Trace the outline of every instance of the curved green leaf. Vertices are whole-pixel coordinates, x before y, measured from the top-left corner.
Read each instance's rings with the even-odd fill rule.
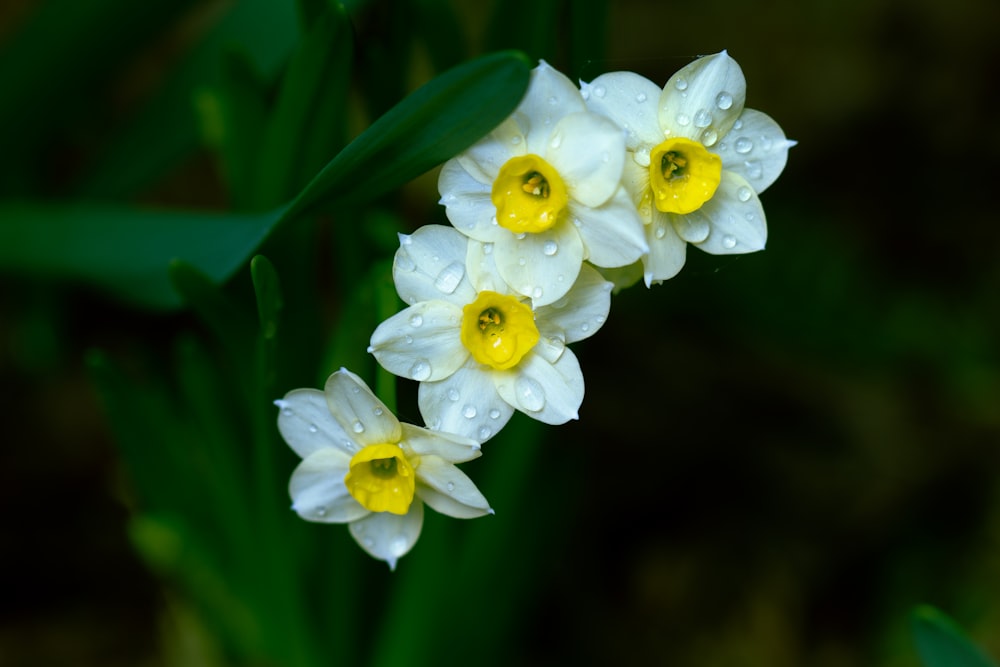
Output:
[[[924,667],[998,667],[982,651],[971,642],[959,626],[943,613],[931,606],[921,605],[913,611],[912,622],[914,637],[917,649]]]

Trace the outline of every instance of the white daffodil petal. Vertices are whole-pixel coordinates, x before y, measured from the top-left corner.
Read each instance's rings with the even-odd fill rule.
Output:
[[[553,128],[550,140],[542,157],[556,169],[565,183],[570,198],[589,207],[599,206],[608,200],[619,187],[625,156],[624,131],[610,119],[594,113],[575,113],[563,117]]]
[[[469,279],[477,292],[490,291],[505,295],[511,293],[510,287],[500,274],[496,266],[495,257],[495,248],[497,244],[491,243],[482,243],[475,241],[469,241],[466,259],[466,267]],[[510,231],[503,230],[507,237],[504,242],[510,241]]]
[[[343,523],[357,520],[368,514],[368,510],[361,506],[349,493],[343,480],[348,471],[351,456],[338,449],[330,447],[314,452],[303,460],[294,470],[289,483],[289,492],[293,502],[292,509],[305,519],[318,522]]]
[[[505,401],[534,419],[550,424],[562,424],[578,417],[578,411],[584,395],[584,379],[577,359],[571,350],[567,349],[555,364],[548,363],[541,355],[529,353],[515,369],[494,375],[497,391]]]
[[[559,120],[568,114],[585,111],[585,106],[579,90],[572,81],[543,61],[532,71],[528,90],[514,114],[525,131],[527,153],[542,155],[549,141],[552,130]]]
[[[593,335],[606,321],[610,308],[612,283],[605,280],[599,272],[590,266],[584,265],[575,284],[566,296],[555,303],[535,310],[536,318],[542,336],[559,337],[566,343],[573,343]],[[556,360],[546,357],[551,363]]]
[[[399,421],[371,391],[361,378],[346,369],[340,369],[329,377],[326,383],[324,392],[330,413],[346,432],[350,433],[353,440],[363,446],[398,442],[401,436],[401,429]]]
[[[705,240],[708,236],[711,230],[711,221],[706,214],[707,207],[703,206],[702,208],[693,212],[686,214],[677,214],[669,213],[665,214],[669,220],[677,234],[685,241],[689,243],[699,243]]]
[[[654,208],[650,183],[649,165],[650,159],[648,148],[644,154],[644,160],[639,160],[638,155],[630,153],[623,170],[622,184],[630,198],[636,208],[639,218],[644,225],[648,225],[651,221]]]
[[[743,110],[746,92],[745,78],[738,64],[724,52],[701,58],[680,69],[665,85],[659,100],[659,124],[665,130],[670,130],[670,137],[683,137],[701,142],[709,148],[728,132]]]
[[[722,157],[724,170],[736,172],[745,178],[758,194],[762,192],[774,182],[783,170],[786,164],[789,150],[796,142],[788,140],[779,125],[766,114],[752,109],[745,109],[737,122],[726,136],[713,150]]]
[[[436,456],[430,455],[421,458],[419,466],[416,471],[418,485],[416,489],[417,495],[435,511],[456,518],[475,518],[491,513],[489,503],[473,482],[455,466]]]
[[[494,241],[510,233],[494,222],[496,210],[491,198],[491,186],[481,184],[470,176],[454,159],[444,164],[439,179],[440,203],[444,205],[446,214],[452,225],[464,235],[477,240],[487,242]]]
[[[393,268],[393,278],[400,297],[408,304],[437,299],[463,304],[474,299],[476,292],[465,276],[465,261],[468,239],[454,228],[441,225],[427,225],[419,228],[411,235],[400,235],[401,248],[396,252]]]
[[[489,134],[455,158],[474,180],[491,187],[501,167],[512,157],[524,154],[525,144],[523,132],[515,118],[510,116]]]
[[[418,402],[421,414],[430,428],[447,433],[451,433],[485,442],[495,435],[510,420],[513,410],[498,394],[492,379],[494,372],[470,361],[466,366],[460,369],[447,379],[436,382],[421,382],[418,391]]]
[[[564,296],[575,281],[584,257],[583,242],[575,226],[567,220],[544,232],[513,237],[508,242],[495,245],[493,253],[497,269],[500,275],[513,291],[531,298],[533,307],[550,303]]]
[[[659,123],[656,106],[662,93],[660,87],[651,81],[633,72],[613,72],[601,75],[588,84],[581,83],[581,91],[585,98],[588,110],[608,117],[625,131],[626,148],[631,152],[643,145],[655,145],[663,141],[664,135]]]
[[[391,570],[395,569],[398,559],[408,553],[418,540],[422,527],[424,511],[423,502],[415,498],[406,515],[398,515],[386,512],[371,513],[366,517],[349,524],[350,533],[355,540],[364,550],[377,559],[386,561]]]
[[[303,458],[322,448],[336,446],[348,452],[345,442],[349,443],[351,438],[331,415],[323,392],[313,389],[298,389],[287,393],[283,399],[274,402],[279,407],[278,428],[283,438],[298,455]]]
[[[384,368],[394,374],[420,381],[435,381],[447,377],[460,367],[468,357],[468,352],[462,344],[459,335],[462,309],[458,306],[439,300],[420,302],[403,310],[380,323],[372,335],[369,350]]]
[[[481,456],[481,448],[477,440],[449,433],[434,431],[413,425],[403,423],[403,447],[408,449],[417,456],[433,455],[451,463],[460,463],[475,459]]]
[[[602,267],[619,267],[633,263],[648,251],[642,222],[631,197],[624,187],[619,186],[613,197],[599,207],[594,208],[580,207],[572,207],[571,214],[576,217],[577,230],[583,240],[588,259],[592,264]]]
[[[647,238],[650,250],[648,255],[643,258],[644,278],[647,287],[671,278],[679,272],[685,263],[687,243],[677,234],[667,214],[657,211],[653,211],[651,224],[646,226]]]
[[[732,172],[723,171],[721,184],[714,197],[703,206],[703,212],[711,221],[711,231],[704,241],[694,245],[710,254],[739,254],[757,251],[765,247],[767,235],[766,221],[763,208],[756,194],[744,178]]]

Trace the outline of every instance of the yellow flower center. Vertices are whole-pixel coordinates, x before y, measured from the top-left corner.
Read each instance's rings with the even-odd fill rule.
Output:
[[[349,465],[349,472],[345,475],[344,482],[350,495],[366,509],[373,512],[388,512],[399,515],[405,515],[411,505],[415,491],[415,474],[413,466],[407,460],[401,448],[393,444],[368,445],[353,456]]]
[[[649,164],[650,183],[656,208],[662,212],[684,214],[697,210],[714,195],[721,181],[722,162],[720,157],[706,150],[702,144],[683,138],[673,138],[662,142],[651,151]]]
[[[477,299],[463,308],[463,318],[460,334],[461,341],[477,362],[499,370],[512,369],[538,343],[539,335],[531,308],[512,297],[489,291],[479,292]]]
[[[497,211],[497,220],[500,225],[516,234],[542,232],[552,227],[564,216],[568,201],[566,187],[558,173],[547,161],[537,155],[530,154],[509,159],[502,167],[493,184],[491,197]]]

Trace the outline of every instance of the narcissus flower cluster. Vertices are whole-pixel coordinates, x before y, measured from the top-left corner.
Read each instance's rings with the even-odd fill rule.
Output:
[[[407,306],[374,329],[368,349],[387,372],[419,382],[418,403],[425,427],[401,424],[360,379],[344,368],[330,376],[324,392],[299,388],[278,401],[278,428],[290,447],[303,458],[289,484],[295,512],[309,521],[349,524],[350,533],[364,550],[394,567],[420,536],[424,504],[450,517],[471,518],[493,513],[483,495],[456,465],[480,456],[481,444],[496,436],[516,411],[554,426],[578,418],[585,391],[580,362],[568,345],[595,334],[608,320],[613,285],[604,275],[637,273],[648,286],[673,277],[682,268],[688,243],[715,255],[762,250],[768,234],[759,195],[783,171],[791,145],[778,125],[764,113],[744,108],[745,80],[737,63],[724,52],[696,60],[678,72],[662,87],[632,72],[612,72],[577,86],[543,61],[532,73],[527,93],[513,114],[488,135],[443,166],[437,184],[450,226],[428,225],[401,237],[392,272],[396,290]]]

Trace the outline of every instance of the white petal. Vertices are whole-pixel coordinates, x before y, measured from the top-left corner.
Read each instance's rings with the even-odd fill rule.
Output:
[[[425,428],[403,423],[403,445],[404,451],[408,448],[415,456],[433,455],[452,463],[466,462],[481,456],[481,448],[479,442],[473,439],[449,433],[434,431]]]
[[[758,194],[762,192],[776,180],[786,165],[789,148],[795,145],[794,141],[787,140],[780,126],[766,114],[752,109],[745,109],[738,121],[724,138],[712,150],[721,156],[723,161],[723,169],[738,173],[747,180]]]
[[[672,225],[674,229],[683,240],[689,243],[699,243],[704,241],[709,235],[711,228],[711,221],[706,214],[707,207],[703,206],[702,208],[693,212],[686,214],[682,214],[666,213],[667,217]]]
[[[589,84],[581,84],[581,89],[585,97],[588,110],[598,113],[609,118],[626,131],[626,147],[632,151],[645,144],[655,145],[663,141],[664,136],[659,124],[656,106],[660,97],[661,89],[657,84],[633,72],[613,72],[599,76]]]
[[[458,304],[463,304],[473,300],[476,293],[465,274],[465,262],[468,238],[455,229],[441,225],[426,225],[419,228],[411,235],[400,235],[401,248],[396,252],[393,268],[393,278],[400,297],[409,305],[422,301],[441,299]]]
[[[350,534],[364,550],[377,559],[386,561],[391,570],[395,569],[398,559],[410,551],[418,539],[422,528],[424,510],[422,501],[415,497],[408,513],[402,516],[386,512],[372,513],[365,517],[349,524]]]
[[[612,283],[605,280],[598,271],[584,264],[578,279],[568,294],[556,303],[535,310],[540,332],[544,335],[561,337],[568,344],[592,336],[606,321],[610,308]]]
[[[511,116],[485,137],[455,158],[468,173],[476,180],[491,187],[501,167],[512,157],[524,154],[526,150],[523,132],[515,118]]]
[[[505,295],[513,292],[500,274],[496,265],[495,243],[482,243],[475,241],[469,241],[466,262],[469,280],[477,292],[490,291]],[[504,230],[505,236],[499,243],[509,243],[513,237],[508,230]]]
[[[561,424],[578,417],[578,411],[584,395],[584,380],[578,361],[572,351],[567,349],[555,364],[551,364],[538,354],[530,353],[513,370],[495,374],[497,390],[505,401],[534,419],[550,424]]]
[[[351,433],[354,441],[363,446],[398,442],[401,436],[401,427],[395,416],[371,391],[361,378],[345,369],[340,369],[329,377],[325,386],[325,395],[328,407],[334,418],[346,432]]]
[[[438,457],[431,455],[422,457],[416,472],[418,483],[416,493],[426,503],[437,512],[456,518],[474,518],[491,513],[489,503],[471,480],[455,466]]]
[[[321,448],[336,447],[350,451],[344,444],[351,441],[351,437],[334,419],[329,410],[324,393],[315,389],[297,389],[286,394],[284,398],[274,402],[279,408],[278,429],[286,443],[300,456],[304,458]]]
[[[647,225],[651,222],[654,208],[650,183],[649,164],[649,156],[647,152],[644,166],[635,161],[633,154],[629,154],[629,159],[626,160],[625,167],[623,171],[623,185],[636,208],[639,217],[643,224]]]
[[[539,155],[543,155],[553,129],[562,117],[572,113],[585,111],[585,106],[579,90],[567,77],[543,61],[532,71],[529,86],[524,98],[516,110],[515,115],[525,132],[526,140],[526,152]]]
[[[453,159],[446,163],[441,171],[439,179],[439,190],[442,195],[440,203],[444,205],[447,217],[453,226],[463,234],[476,240],[489,242],[510,233],[494,222],[496,210],[491,198],[491,186],[482,184],[474,179]]]
[[[647,239],[649,244],[650,250],[649,254],[643,258],[644,274],[644,280],[647,286],[672,278],[679,272],[685,263],[687,243],[678,235],[670,221],[668,215],[657,210],[652,213],[652,223],[646,226]]]
[[[594,113],[574,113],[564,117],[555,126],[543,156],[559,173],[566,185],[570,198],[587,206],[599,206],[612,196],[620,184],[625,155],[624,131],[610,119]]]
[[[576,217],[578,230],[584,242],[588,260],[594,265],[602,267],[617,267],[632,264],[648,251],[642,222],[631,197],[621,185],[614,195],[604,205],[595,208],[577,207],[572,208],[571,213]]]
[[[669,129],[671,137],[685,137],[702,143],[710,147],[728,132],[742,111],[745,102],[746,86],[744,75],[738,64],[724,52],[700,58],[680,70],[668,81],[661,94],[659,104],[659,124],[665,131]]]
[[[450,375],[462,365],[468,356],[468,352],[461,343],[460,332],[462,308],[441,300],[420,302],[403,310],[379,324],[372,336],[369,350],[384,368],[394,374],[419,381],[433,381],[442,379]]]
[[[493,254],[499,274],[513,291],[532,299],[533,306],[545,305],[559,299],[566,294],[577,277],[584,255],[583,242],[575,226],[567,218],[547,231],[534,234],[526,234],[521,238],[512,235],[506,242],[494,244]]]
[[[495,372],[472,361],[444,381],[420,383],[418,394],[418,401],[421,414],[428,426],[434,430],[455,434],[483,442],[490,440],[509,420],[514,410],[497,394],[492,377]]]
[[[744,178],[732,172],[723,171],[721,184],[712,199],[703,206],[701,211],[711,220],[711,229],[707,239],[695,245],[703,250],[712,254],[739,254],[753,252],[764,248],[767,236],[766,223],[763,208],[756,194]]]
[[[318,522],[343,523],[357,520],[368,514],[368,510],[359,504],[349,493],[344,483],[344,478],[348,471],[351,456],[337,449],[328,448],[318,450],[303,460],[295,469],[289,482],[289,492],[293,502],[292,509],[305,519]]]

